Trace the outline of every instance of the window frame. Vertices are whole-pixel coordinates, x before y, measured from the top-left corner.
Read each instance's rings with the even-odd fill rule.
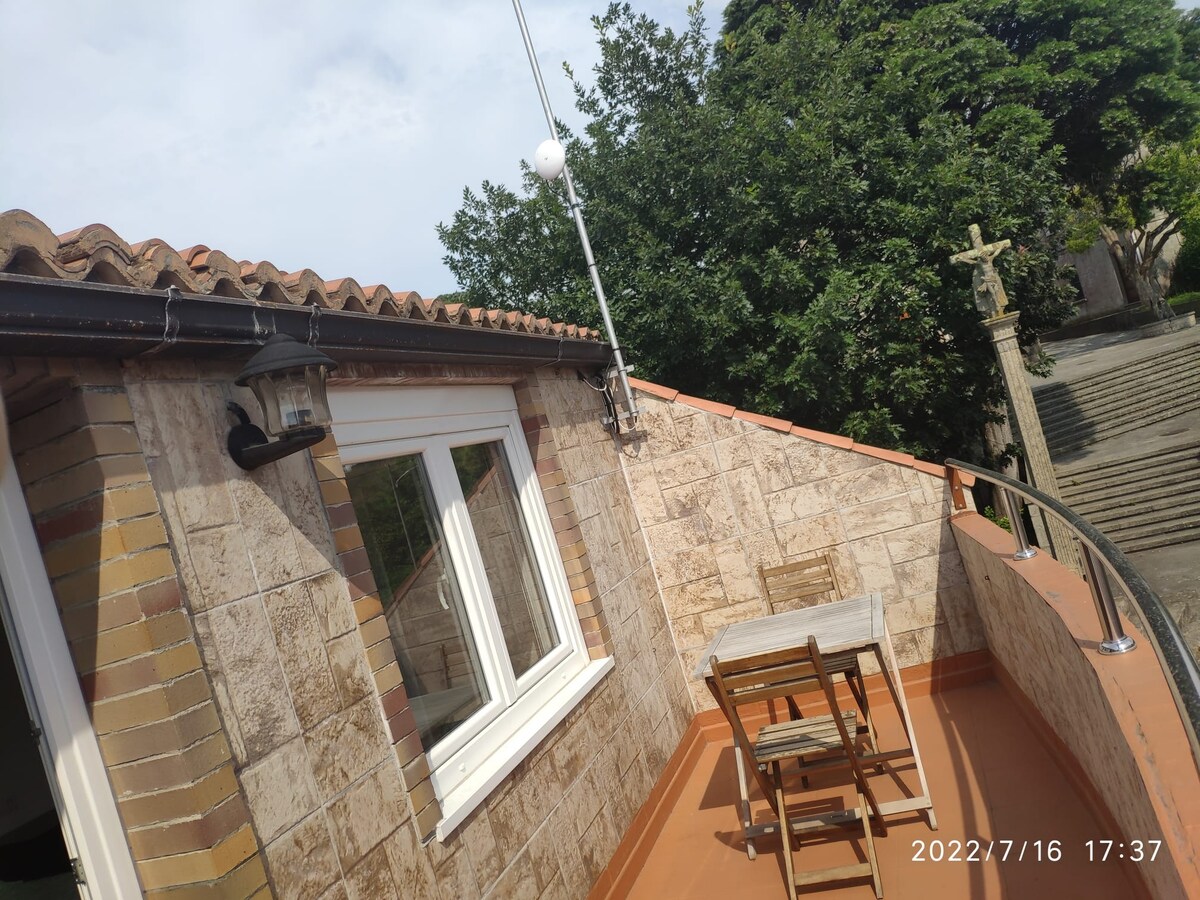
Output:
[[[433,387],[334,386],[330,389],[333,429],[344,466],[419,452],[439,519],[443,540],[461,592],[466,615],[490,697],[479,710],[425,752],[443,814],[439,837],[449,833],[612,666],[611,658],[591,661],[575,610],[563,562],[518,415],[514,392],[509,386]],[[455,447],[498,441],[507,461],[532,556],[548,602],[551,619],[558,634],[558,644],[518,678],[514,674],[474,530],[450,452]]]

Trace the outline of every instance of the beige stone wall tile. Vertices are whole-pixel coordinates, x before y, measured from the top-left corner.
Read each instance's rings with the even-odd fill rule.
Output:
[[[884,538],[876,535],[851,542],[850,548],[859,580],[859,589],[863,592],[879,592],[888,598],[896,596],[896,581],[893,573]]]
[[[560,869],[559,857],[556,845],[559,837],[552,832],[547,820],[534,832],[529,841],[526,852],[538,892],[537,896],[541,897],[556,881],[560,886],[563,884]]]
[[[822,456],[827,474],[832,477],[877,465],[879,460],[856,452],[818,443],[818,453]]]
[[[670,521],[647,528],[646,533],[653,554],[658,558],[670,556],[685,550],[692,549],[707,543],[707,536],[702,519],[694,515],[687,518]]]
[[[392,871],[392,875],[399,897],[404,899],[437,898],[437,887],[433,871],[426,852],[422,850],[412,828],[406,825],[397,829],[385,839],[384,844]]]
[[[753,464],[762,490],[767,493],[785,490],[793,486],[790,466],[783,448],[783,435],[766,429],[759,429],[747,434]]]
[[[190,534],[187,539],[187,551],[193,576],[201,596],[192,598],[193,608],[197,609],[196,600],[200,601],[199,609],[211,608],[257,594],[258,588],[248,552],[245,534],[239,526],[232,525]]]
[[[712,439],[707,422],[710,416],[699,411],[679,404],[671,404],[671,410],[677,439],[681,447],[696,447],[711,443]]]
[[[652,525],[667,521],[669,517],[664,499],[660,491],[656,472],[652,463],[646,462],[628,466],[627,470],[632,488],[632,495],[636,504],[638,516],[644,525]]]
[[[955,547],[948,522],[943,520],[936,520],[915,525],[888,533],[885,537],[889,557],[893,563],[899,563],[952,551]]]
[[[889,633],[896,635],[917,630],[931,628],[943,620],[943,612],[937,601],[936,592],[902,599],[890,599],[885,604],[885,618]]]
[[[315,813],[265,847],[268,866],[279,900],[306,900],[319,895],[342,876],[323,813]]]
[[[337,568],[336,551],[309,453],[298,453],[277,462],[282,484],[287,486],[284,496],[289,521],[293,527],[293,539],[296,545],[302,572],[306,575],[317,575]]]
[[[755,574],[760,566],[772,566],[780,564],[786,560],[775,530],[763,530],[744,534],[741,539],[748,563]]]
[[[225,464],[233,465],[225,449],[225,442],[229,426],[224,419],[214,420],[211,407],[205,397],[203,385],[195,383],[154,383],[145,385],[147,405],[152,409],[162,456],[171,466],[176,501],[185,530],[190,531],[236,522],[238,516],[226,483],[231,472]]]
[[[809,439],[793,436],[783,442],[783,449],[790,468],[793,483],[799,485],[828,478],[830,474],[826,454],[821,452],[821,446]]]
[[[354,609],[345,580],[338,571],[327,571],[305,582],[311,597],[321,631],[326,640],[354,631],[357,627],[357,621]]]
[[[540,893],[532,863],[528,853],[523,851],[512,862],[497,881],[490,896],[500,900],[538,900]]]
[[[360,637],[355,631],[335,638],[329,641],[326,646],[335,684],[343,707],[347,707],[368,696],[375,688],[375,683],[367,661],[365,650]]]
[[[901,473],[902,469],[894,464],[879,463],[844,474],[832,477],[829,482],[834,489],[837,505],[850,506],[907,493],[908,488]]]
[[[487,892],[503,870],[503,866],[486,809],[479,809],[462,828],[463,843],[473,871],[477,893],[482,894]]]
[[[396,764],[390,760],[376,768],[329,803],[327,807],[330,827],[338,857],[344,870],[351,869],[385,838],[402,825],[407,825],[407,803]]]
[[[300,733],[299,725],[294,714],[276,650],[273,635],[261,600],[256,596],[246,600],[231,602],[211,611],[208,616],[210,632],[245,749],[247,761],[255,761]]]
[[[782,526],[775,530],[784,558],[801,558],[845,542],[847,533],[837,512],[829,512]]]
[[[717,477],[713,477],[692,484],[696,506],[704,524],[709,541],[720,541],[735,536],[740,530],[740,525],[732,507],[731,499],[725,488],[724,479]]]
[[[660,489],[665,490],[694,482],[701,479],[715,476],[718,471],[717,458],[711,447],[706,445],[701,447],[682,451],[658,458],[653,463]]]
[[[434,874],[441,900],[478,900],[481,896],[465,846],[459,842],[454,852],[446,854],[445,858],[435,865]]]
[[[665,511],[665,521],[688,518],[699,514],[700,508],[692,483],[663,490],[660,495]]]
[[[663,590],[663,597],[668,617],[672,620],[725,606],[728,602],[719,575],[707,578]]]
[[[834,484],[829,480],[817,480],[766,495],[766,510],[771,523],[776,526],[828,512],[836,507]]]
[[[738,436],[752,430],[755,426],[748,424],[744,420],[729,418],[713,413],[700,413],[705,416],[705,421],[713,442],[720,440]]]
[[[256,763],[241,770],[239,777],[258,836],[264,843],[269,843],[286,830],[291,828],[317,810],[319,804],[306,750],[302,740],[297,738],[279,748]]]
[[[716,440],[712,445],[715,452],[719,470],[726,473],[746,467],[754,468],[754,445],[750,434],[739,431],[736,435]]]
[[[609,806],[603,805],[586,832],[580,837],[579,844],[580,855],[585,872],[592,883],[600,876],[619,843],[621,836],[617,830]]]
[[[305,738],[313,768],[313,773],[322,799],[327,800],[342,791],[391,756],[389,743],[382,726],[377,699],[368,697],[348,709],[329,718],[306,733]]]
[[[929,557],[897,564],[893,567],[901,594],[908,596],[955,587],[966,583],[966,575],[960,558],[957,552],[947,552],[934,557]]]
[[[655,563],[663,589],[710,577],[719,575],[716,562],[706,547],[693,550],[688,550],[664,556],[655,556]]]
[[[746,465],[740,468],[724,470],[723,477],[734,514],[743,533],[748,533],[768,528],[772,525],[765,497],[760,487],[757,475],[752,465]]]
[[[907,494],[841,508],[841,516],[847,537],[851,540],[878,534],[912,525],[914,521],[912,506]]]
[[[345,886],[349,900],[408,900],[407,896],[403,898],[398,898],[390,864],[385,846],[381,843],[368,853],[351,869],[345,875]]]
[[[263,466],[252,473],[232,478],[229,484],[239,515],[242,534],[254,537],[245,543],[253,564],[260,589],[267,590],[293,581],[301,574],[300,559],[283,495],[284,488],[280,481],[277,466]]]
[[[308,590],[302,582],[263,594],[264,599],[298,720],[306,731],[343,707]]]

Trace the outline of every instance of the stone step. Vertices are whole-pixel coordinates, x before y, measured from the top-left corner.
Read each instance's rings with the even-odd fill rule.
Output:
[[[1110,477],[1120,471],[1139,466],[1144,467],[1151,465],[1157,466],[1171,464],[1179,458],[1200,458],[1200,444],[1195,440],[1189,440],[1172,446],[1157,450],[1138,451],[1122,457],[1116,457],[1098,462],[1087,459],[1073,463],[1056,465],[1055,470],[1060,486],[1070,483],[1075,479],[1079,483],[1089,483],[1100,477]]]
[[[1127,485],[1128,490],[1123,492],[1098,493],[1086,499],[1063,498],[1063,502],[1099,529],[1105,523],[1120,518],[1138,515],[1142,512],[1157,509],[1159,504],[1186,504],[1193,501],[1200,504],[1200,485],[1182,490],[1175,484],[1152,487],[1139,484]]]
[[[1193,513],[1200,514],[1200,484],[1188,492],[1155,492],[1157,496],[1141,498],[1135,503],[1106,505],[1100,504],[1075,506],[1075,511],[1103,531],[1107,528],[1120,528],[1174,512],[1184,517]]]
[[[1068,398],[1058,405],[1038,404],[1039,413],[1045,431],[1059,431],[1087,422],[1102,421],[1104,417],[1130,409],[1165,406],[1168,401],[1184,400],[1194,395],[1200,383],[1200,365],[1193,369],[1173,374],[1170,381],[1164,384],[1150,384],[1143,380],[1127,385],[1121,391],[1081,404],[1073,398]]]
[[[1118,366],[1085,376],[1070,382],[1060,382],[1034,387],[1033,392],[1036,400],[1040,402],[1044,399],[1051,402],[1055,398],[1069,393],[1080,399],[1090,399],[1093,395],[1106,394],[1143,374],[1151,373],[1161,377],[1162,373],[1179,368],[1190,368],[1200,357],[1200,342],[1194,342],[1162,353],[1151,355],[1124,365]]]
[[[1178,528],[1173,530],[1154,533],[1138,538],[1127,538],[1117,543],[1120,549],[1127,554],[1133,553],[1144,550],[1156,549],[1194,541],[1200,541],[1200,523],[1192,526]]]
[[[1058,478],[1059,491],[1064,503],[1077,510],[1087,507],[1094,507],[1099,503],[1114,503],[1127,498],[1150,499],[1159,494],[1174,496],[1188,492],[1192,483],[1200,490],[1200,461],[1193,457],[1197,451],[1193,451],[1193,456],[1167,461],[1159,465],[1139,463],[1126,469],[1098,473],[1085,481],[1066,478]]]
[[[1053,454],[1070,452],[1095,443],[1107,438],[1129,433],[1147,425],[1159,422],[1200,409],[1200,382],[1198,382],[1196,391],[1182,397],[1168,397],[1154,404],[1130,408],[1121,414],[1095,420],[1092,424],[1083,424],[1068,432],[1046,431],[1048,449]]]
[[[1161,533],[1172,536],[1183,530],[1193,527],[1200,527],[1200,509],[1185,510],[1167,509],[1128,519],[1118,524],[1110,524],[1107,528],[1099,528],[1103,533],[1124,549],[1124,542]]]
[[[1043,431],[1048,436],[1058,437],[1080,432],[1086,435],[1098,433],[1115,424],[1123,424],[1130,421],[1145,422],[1167,419],[1197,407],[1200,402],[1200,369],[1197,372],[1179,381],[1169,389],[1155,389],[1149,386],[1138,386],[1128,394],[1113,398],[1105,405],[1074,409],[1048,416],[1039,408]]]

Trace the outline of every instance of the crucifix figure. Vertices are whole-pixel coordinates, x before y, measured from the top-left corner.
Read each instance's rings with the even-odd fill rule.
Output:
[[[992,262],[998,254],[1012,245],[1008,239],[985,245],[982,239],[980,226],[973,224],[968,226],[973,248],[950,257],[952,262],[966,263],[974,266],[973,280],[976,306],[987,319],[992,319],[1004,314],[1008,301],[1002,282]]]

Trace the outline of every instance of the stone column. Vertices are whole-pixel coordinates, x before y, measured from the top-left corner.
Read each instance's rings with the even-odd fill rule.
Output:
[[[981,323],[991,338],[1000,367],[1005,386],[1021,437],[1021,444],[1024,452],[1029,480],[1035,488],[1057,500],[1061,500],[1052,463],[1031,389],[1025,375],[1024,359],[1019,346],[1016,331],[1019,312],[997,314]],[[1054,557],[1077,573],[1082,574],[1082,566],[1075,541],[1069,529],[1053,516],[1045,515]]]

